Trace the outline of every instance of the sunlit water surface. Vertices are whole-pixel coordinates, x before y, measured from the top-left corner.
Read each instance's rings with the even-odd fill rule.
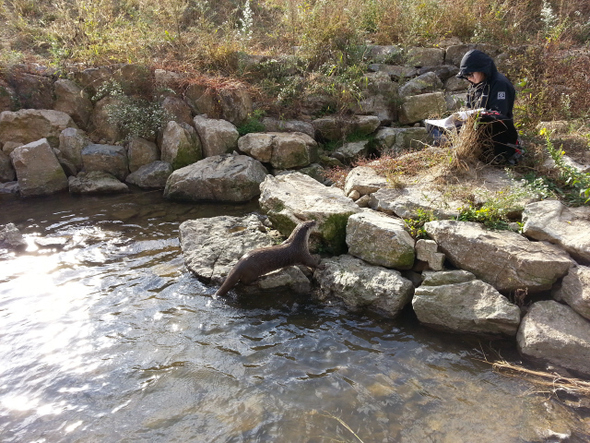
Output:
[[[213,300],[214,289],[199,282],[184,267],[178,239],[178,226],[183,220],[224,214],[241,215],[257,209],[255,205],[237,206],[180,204],[163,201],[157,192],[121,196],[76,198],[65,195],[42,199],[21,200],[0,195],[0,224],[14,222],[25,234],[30,247],[20,254],[0,249],[0,434],[2,442],[336,442],[507,442],[556,441],[571,434],[571,441],[585,441],[584,420],[525,382],[495,374],[483,360],[481,350],[490,344],[423,329],[408,312],[396,321],[349,313],[337,306],[319,306],[306,298],[286,295],[243,300],[232,298]],[[494,344],[513,359],[513,344]]]

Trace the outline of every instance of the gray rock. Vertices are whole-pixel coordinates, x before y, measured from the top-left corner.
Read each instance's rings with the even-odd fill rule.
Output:
[[[412,79],[403,85],[399,87],[399,96],[404,98],[410,96],[421,94],[434,92],[443,88],[442,82],[434,72],[428,72]]]
[[[345,143],[332,154],[332,156],[338,159],[343,163],[348,164],[352,162],[357,159],[368,156],[369,150],[369,140],[362,140],[364,141],[351,142]]]
[[[388,127],[379,130],[376,135],[375,140],[381,150],[386,151],[391,151],[398,153],[408,150],[422,148],[428,140],[428,133],[425,127],[420,127],[398,128]]]
[[[265,132],[300,132],[308,135],[313,138],[315,135],[315,130],[312,124],[307,122],[295,120],[282,120],[268,117],[262,118],[262,124],[265,128]]]
[[[237,285],[236,292],[247,295],[255,295],[264,292],[268,292],[274,294],[278,291],[287,291],[296,294],[310,294],[312,290],[311,282],[302,270],[297,266],[291,266],[275,271],[271,272],[260,277],[255,283],[255,285]]]
[[[90,172],[81,172],[76,176],[69,177],[68,181],[70,194],[106,194],[128,192],[129,188],[123,183],[110,173],[103,171],[92,171]]]
[[[405,97],[400,109],[399,118],[399,122],[402,124],[412,124],[433,116],[445,114],[447,108],[444,93],[442,92],[434,92],[432,93],[428,93]]]
[[[65,113],[71,116],[74,121],[79,127],[84,129],[87,127],[93,108],[92,103],[86,91],[72,81],[67,79],[59,79],[54,84],[54,88],[56,99],[54,109]]]
[[[16,181],[11,181],[13,182],[0,183],[0,194],[17,194],[19,193],[19,189],[18,182]]]
[[[15,111],[18,101],[15,90],[2,80],[0,80],[0,112],[7,111]]]
[[[563,279],[560,287],[554,292],[554,298],[558,300],[566,303],[580,315],[590,320],[590,268],[583,266],[571,267],[568,273]]]
[[[218,98],[214,90],[205,85],[197,84],[192,84],[187,87],[184,94],[185,99],[195,114],[201,114],[212,119],[218,119],[222,117],[222,111],[218,101]]]
[[[401,218],[415,218],[419,217],[421,213],[432,213],[437,219],[449,219],[457,217],[462,203],[457,201],[453,201],[450,196],[432,187],[431,183],[427,183],[422,185],[411,186],[404,188],[384,188],[380,189],[371,195],[371,201],[370,205],[373,209],[388,213],[393,214]]]
[[[380,124],[379,118],[375,116],[365,115],[356,115],[352,117],[344,117],[334,116],[322,117],[311,122],[316,131],[316,135],[323,139],[331,141],[344,140],[348,134],[354,134],[360,137],[369,135],[376,131]]]
[[[338,188],[327,187],[310,177],[298,172],[291,172],[275,176],[267,176],[260,187],[261,193],[259,201],[262,210],[267,214],[273,225],[277,229],[284,235],[288,235],[301,220],[316,220],[317,224],[313,232],[313,239],[320,242],[325,250],[334,253],[339,254],[346,250],[346,225],[349,216],[360,211],[359,207]],[[318,246],[312,243],[312,249]]]
[[[27,109],[52,109],[54,104],[54,99],[53,80],[49,76],[39,75],[23,72],[19,72],[19,69],[8,73],[10,85],[15,89],[18,101],[21,107]]]
[[[107,96],[98,101],[95,105],[89,123],[89,132],[93,141],[100,143],[115,143],[124,139],[125,135],[116,123],[114,123],[110,117],[113,109],[125,105],[123,97]]]
[[[414,287],[410,281],[402,277],[399,271],[371,265],[361,260],[348,255],[344,255],[323,260],[314,273],[314,279],[319,286],[317,297],[322,301],[328,301],[332,299],[342,300],[348,308],[355,309],[369,309],[386,315],[391,318],[395,317],[411,300]]]
[[[161,189],[165,188],[166,183],[173,170],[172,166],[169,163],[161,161],[156,161],[142,166],[138,169],[128,175],[125,179],[127,183],[132,184],[145,189]]]
[[[243,202],[248,201],[260,194],[260,184],[265,178],[267,171],[261,163],[250,157],[242,155],[233,155],[227,154],[207,158],[180,169],[175,170],[170,176],[165,187],[164,196],[169,199],[195,201],[210,201]]]
[[[564,249],[573,257],[582,264],[590,264],[590,207],[568,208],[559,201],[555,200],[544,200],[526,205],[523,214],[524,227],[523,232],[526,236],[539,241],[548,241],[558,245]]]
[[[240,258],[246,253],[256,248],[273,246],[273,242],[261,220],[257,215],[253,214],[245,217],[237,217],[223,216],[185,221],[180,225],[179,232],[181,246],[186,266],[196,277],[205,281],[220,284]]]
[[[201,142],[194,128],[188,124],[174,121],[169,121],[163,132],[161,147],[161,160],[170,163],[174,169],[178,169],[196,162],[203,158],[203,154]]]
[[[69,115],[63,112],[51,110],[24,109],[16,112],[5,111],[0,114],[0,143],[14,142],[24,144],[30,143],[41,139],[45,137],[51,146],[57,148],[59,144],[59,136],[63,130],[69,127],[76,128],[77,126]]]
[[[402,80],[406,79],[411,78],[417,75],[417,68],[411,67],[398,65],[380,64],[378,63],[369,65],[369,71],[376,72],[382,72],[388,75],[394,81]]]
[[[449,261],[458,268],[470,271],[482,280],[490,284],[502,292],[510,292],[519,289],[525,289],[532,293],[549,290],[555,282],[566,274],[573,263],[567,254],[555,246],[539,242],[532,242],[517,233],[509,231],[490,231],[475,223],[444,220],[425,223],[425,229],[429,236],[435,240]]]
[[[187,124],[192,125],[193,118],[191,109],[189,105],[181,98],[176,96],[166,96],[162,101],[161,106],[168,114],[174,121]]]
[[[578,314],[572,309],[555,301],[541,301],[534,304],[523,319],[517,335],[517,343],[519,351],[525,356],[547,362],[567,369],[576,371],[586,375],[590,375],[590,322]]]
[[[201,116],[196,116],[193,121],[202,145],[203,157],[209,157],[232,152],[237,148],[238,144],[239,133],[236,127],[228,121],[208,118]]]
[[[47,195],[62,191],[67,189],[67,177],[60,164],[47,139],[42,139],[16,148],[10,155],[18,180],[20,194],[24,197],[42,195]]]
[[[444,276],[431,278],[427,276],[421,286],[416,289],[412,304],[414,310],[420,322],[430,326],[456,332],[467,333],[515,336],[520,322],[520,309],[497,291],[490,285],[480,280],[465,275],[464,271],[443,271]]]
[[[16,173],[13,167],[9,156],[0,150],[0,183],[15,181],[16,177]]]
[[[438,246],[435,241],[423,239],[416,240],[415,252],[416,250],[416,259],[427,263],[429,269],[436,271],[442,271],[444,268],[444,263],[446,258],[443,253],[438,252]]]
[[[91,143],[91,141],[84,130],[73,128],[66,128],[59,134],[59,149],[62,155],[67,161],[71,162],[78,171],[83,168],[82,154],[82,150]]]
[[[98,144],[90,144],[82,149],[81,154],[85,172],[98,171],[108,172],[120,180],[124,180],[129,173],[128,166],[128,161],[126,151],[123,146]]]
[[[361,196],[374,193],[380,189],[386,187],[388,183],[386,178],[378,174],[373,168],[365,166],[357,166],[349,172],[346,178],[344,188],[344,192],[347,196],[353,191],[358,191]]]
[[[414,264],[415,256],[415,241],[406,230],[404,222],[400,219],[391,217],[371,210],[351,215],[348,220],[346,230],[346,241],[348,248],[348,253],[371,264],[401,270],[411,269]]]
[[[0,246],[9,248],[14,249],[22,249],[26,247],[27,243],[19,229],[12,223],[9,223],[5,225],[0,225]]]
[[[244,88],[227,88],[219,91],[218,96],[218,103],[220,104],[222,113],[222,118],[230,122],[235,125],[241,125],[246,121],[253,111],[253,103],[248,91]]]
[[[128,143],[127,153],[129,164],[129,170],[132,172],[136,171],[143,166],[154,162],[160,160],[160,152],[157,146],[154,142],[138,137],[133,139]]]
[[[241,137],[238,141],[239,150],[264,163],[270,163],[273,168],[280,169],[287,169],[308,166],[317,156],[317,143],[311,137],[306,134],[297,132],[287,133],[273,132],[275,133],[251,133]]]
[[[8,141],[3,144],[2,149],[2,150],[5,154],[10,155],[14,149],[23,145],[23,143],[11,141]]]
[[[442,65],[444,61],[445,55],[445,51],[440,48],[415,47],[409,49],[407,54],[408,64],[416,67],[433,66]]]

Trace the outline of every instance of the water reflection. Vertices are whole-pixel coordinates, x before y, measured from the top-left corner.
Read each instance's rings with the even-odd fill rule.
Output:
[[[544,396],[531,394],[531,385],[498,376],[481,360],[480,343],[424,330],[408,314],[397,322],[350,314],[336,306],[316,306],[304,296],[264,296],[247,299],[212,299],[213,290],[190,276],[184,269],[178,243],[178,225],[183,219],[214,215],[216,210],[243,214],[253,207],[222,207],[171,204],[154,195],[105,199],[60,197],[55,200],[3,202],[0,224],[11,220],[24,229],[31,246],[24,254],[0,253],[0,431],[3,441],[152,441],[245,442],[261,441],[312,442],[351,441],[377,442],[488,442],[551,441],[551,435],[572,434],[571,441],[585,441],[583,420]],[[34,241],[53,237],[67,240],[46,243]]]

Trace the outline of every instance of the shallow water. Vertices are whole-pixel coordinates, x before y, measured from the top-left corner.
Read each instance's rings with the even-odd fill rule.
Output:
[[[72,197],[68,195],[25,200],[0,195],[0,224],[14,222],[25,233],[30,247],[22,254],[0,250],[0,434],[2,442],[174,442],[335,442],[507,442],[556,441],[559,434],[572,434],[570,441],[588,441],[583,419],[523,381],[495,374],[482,359],[481,349],[489,349],[489,342],[439,333],[421,327],[408,311],[397,321],[348,312],[337,306],[320,306],[301,296],[212,299],[215,289],[201,284],[184,267],[178,239],[178,226],[183,220],[224,214],[241,215],[257,209],[255,205],[236,206],[166,203],[157,192],[107,197]],[[517,358],[511,342],[493,343],[508,358]]]

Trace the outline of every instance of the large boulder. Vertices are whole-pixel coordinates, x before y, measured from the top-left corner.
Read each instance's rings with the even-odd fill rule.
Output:
[[[239,133],[236,127],[228,121],[224,120],[207,118],[199,115],[194,118],[193,122],[202,145],[202,149],[203,157],[208,157],[230,153],[236,149],[238,145]]]
[[[423,148],[429,137],[427,130],[423,127],[415,127],[403,128],[385,127],[376,132],[375,141],[379,149],[385,151],[392,151],[395,153],[400,153],[407,150]]]
[[[327,187],[310,177],[298,172],[291,172],[275,176],[268,175],[260,187],[261,193],[259,201],[262,210],[266,213],[273,224],[283,235],[288,235],[301,220],[316,220],[317,224],[314,230],[314,238],[319,239],[322,247],[329,252],[339,254],[346,250],[346,225],[349,216],[360,211],[359,207],[339,189],[334,187]]]
[[[169,163],[161,161],[154,161],[154,162],[144,165],[128,175],[125,180],[126,182],[137,186],[144,189],[164,189],[167,181],[173,170],[172,166]]]
[[[317,156],[317,144],[313,138],[306,134],[297,132],[272,132],[270,133],[251,133],[241,137],[238,141],[238,146],[240,151],[264,163],[270,163],[273,168],[280,169],[288,169],[308,166]]]
[[[25,144],[30,143],[45,138],[51,146],[57,148],[59,144],[59,137],[62,131],[68,127],[77,128],[77,126],[69,115],[63,112],[51,110],[24,109],[15,112],[5,111],[0,114],[0,143],[13,142]]]
[[[30,196],[47,195],[66,190],[68,186],[67,177],[60,164],[47,139],[43,139],[18,147],[12,152],[10,156],[16,172],[21,195],[26,197]]]
[[[403,85],[399,87],[399,96],[403,98],[420,94],[431,93],[442,89],[443,87],[442,81],[439,78],[434,72],[428,72],[412,79]]]
[[[347,196],[353,191],[357,191],[361,196],[371,194],[382,188],[386,187],[388,183],[386,178],[377,173],[374,168],[363,166],[357,166],[350,171],[347,176],[345,182],[344,191]]]
[[[73,165],[79,172],[83,167],[82,150],[92,142],[84,130],[73,128],[66,128],[59,134],[59,149],[62,156]]]
[[[131,140],[128,145],[127,152],[129,164],[129,170],[132,172],[136,171],[143,166],[150,164],[160,159],[160,151],[154,142],[142,138],[136,137]]]
[[[573,263],[569,256],[556,246],[539,242],[532,242],[512,231],[494,231],[486,230],[479,223],[444,220],[428,222],[424,226],[429,236],[435,240],[449,261],[458,268],[470,271],[480,279],[490,284],[499,291],[508,292],[525,289],[532,293],[549,290],[555,282],[566,274]]]
[[[401,310],[409,303],[412,297],[414,287],[410,281],[402,277],[399,271],[371,265],[357,258],[347,255],[340,256],[323,260],[318,268],[314,273],[314,279],[319,286],[317,296],[320,300],[325,301],[336,299],[343,301],[348,308],[355,309],[369,309],[386,315],[392,318],[398,315]]]
[[[235,125],[241,125],[246,121],[253,111],[253,103],[249,93],[245,88],[238,87],[240,88],[229,88],[223,89],[218,92],[218,101],[221,107],[223,119],[228,121]]]
[[[442,272],[427,272],[421,286],[416,289],[412,304],[414,310],[420,322],[433,327],[455,332],[494,335],[502,335],[515,336],[520,322],[520,309],[487,283],[476,279],[474,275],[466,271],[444,271]]]
[[[367,115],[357,115],[350,117],[328,116],[317,119],[312,122],[318,137],[325,140],[334,141],[345,139],[348,135],[353,134],[359,137],[368,136],[377,130],[381,123],[377,116]]]
[[[523,232],[526,236],[538,241],[548,241],[558,245],[564,249],[573,257],[581,263],[590,264],[590,207],[568,208],[559,201],[555,200],[544,200],[526,205],[523,214],[524,227]]]
[[[452,196],[440,191],[433,187],[431,183],[426,183],[402,188],[382,188],[371,194],[371,198],[370,205],[373,209],[387,213],[393,214],[401,218],[417,218],[422,214],[432,214],[439,219],[450,219],[459,216],[459,208],[463,205],[462,202],[452,200]]]
[[[415,241],[406,230],[403,220],[374,211],[368,210],[360,213],[351,215],[348,220],[346,230],[346,241],[348,248],[348,253],[369,263],[375,265],[402,270],[411,269],[414,264],[415,256]]]
[[[110,173],[120,180],[124,180],[129,173],[128,166],[128,161],[126,151],[124,146],[99,144],[90,144],[82,149],[81,154],[85,172],[98,171],[102,171]]]
[[[264,128],[265,132],[298,132],[306,134],[313,138],[315,135],[315,130],[312,124],[307,122],[296,120],[284,120],[268,117],[262,118],[262,124]]]
[[[433,92],[422,94],[409,96],[405,97],[400,109],[399,118],[399,122],[402,124],[413,124],[430,117],[438,115],[442,115],[446,113],[447,107],[444,92]]]
[[[200,140],[194,128],[190,125],[182,122],[170,121],[166,126],[163,132],[161,147],[161,160],[170,163],[174,169],[178,169],[196,162],[203,158],[203,154]]]
[[[93,106],[87,92],[74,82],[67,79],[59,79],[54,84],[54,88],[56,99],[54,109],[66,113],[71,116],[75,123],[81,128],[86,129],[92,112]]]
[[[408,64],[415,67],[428,67],[442,65],[444,61],[445,55],[445,50],[440,48],[418,47],[412,47],[407,52],[407,58],[409,62]]]
[[[92,140],[98,143],[114,143],[124,139],[125,135],[117,123],[112,120],[112,113],[115,108],[125,106],[125,98],[116,96],[108,96],[99,100],[95,105],[89,121],[89,130]]]
[[[52,109],[54,102],[53,77],[46,75],[39,75],[26,72],[22,72],[22,70],[16,69],[9,71],[8,76],[10,85],[14,88],[19,103],[22,108],[37,109]]]
[[[130,190],[127,186],[111,174],[103,171],[92,171],[90,172],[81,172],[76,176],[69,177],[68,181],[70,194],[107,194],[127,192]]]
[[[590,376],[590,322],[578,314],[568,306],[550,300],[534,303],[522,321],[517,336],[517,345],[520,352],[525,356],[546,362]]]
[[[590,320],[590,268],[583,266],[576,266],[571,268],[568,273],[563,279],[560,287],[553,294],[555,299],[566,303],[579,314]]]
[[[267,175],[267,171],[261,163],[249,156],[225,154],[206,158],[200,161],[174,171],[170,176],[165,187],[164,196],[169,199],[195,201],[210,201],[243,202],[248,201],[260,194],[260,184]]]
[[[174,121],[181,123],[185,123],[191,126],[193,120],[191,108],[181,97],[171,95],[164,98],[161,103],[161,106]]]

